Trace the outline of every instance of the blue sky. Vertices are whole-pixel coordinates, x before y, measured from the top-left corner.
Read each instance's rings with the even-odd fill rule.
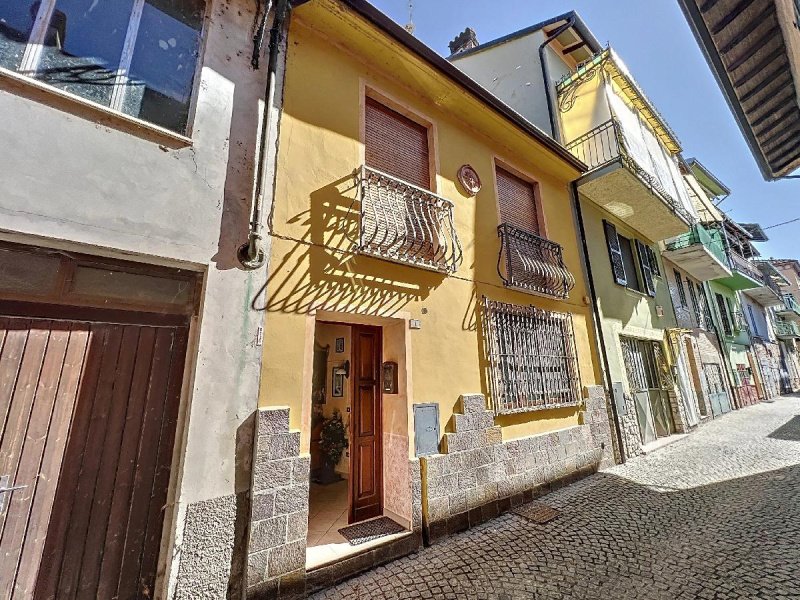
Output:
[[[414,20],[417,37],[441,54],[447,55],[447,43],[468,26],[476,30],[479,41],[484,42],[573,9],[577,11],[601,43],[611,43],[680,139],[686,157],[696,157],[734,192],[721,206],[733,219],[743,222],[758,222],[764,227],[800,217],[800,205],[796,200],[800,192],[800,179],[768,183],[764,181],[753,158],[684,18],[676,0],[494,0],[490,2],[475,0],[414,0]],[[786,258],[800,257],[796,241],[800,233],[800,221],[767,231],[771,241],[759,245],[762,256]],[[374,5],[401,24],[408,22],[408,0],[371,0]]]

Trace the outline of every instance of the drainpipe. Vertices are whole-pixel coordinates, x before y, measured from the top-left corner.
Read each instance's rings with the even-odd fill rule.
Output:
[[[565,31],[574,25],[576,21],[575,17],[571,15],[567,22],[546,38],[544,42],[540,45],[538,50],[546,96],[548,110],[551,128],[551,135],[556,141],[563,142],[560,128],[556,114],[556,102],[553,96],[554,91],[550,81],[549,70],[545,50],[553,41]]]
[[[593,339],[596,350],[603,360],[603,372],[606,390],[609,395],[612,415],[619,448],[620,459],[623,465],[626,461],[625,443],[623,438],[620,420],[613,394],[610,365],[606,348],[605,340],[591,265],[584,224],[577,185],[573,180],[570,185],[570,195],[572,199],[574,213],[577,221],[582,253],[582,260],[587,278],[591,301],[594,326],[597,334]]]
[[[266,163],[269,154],[268,149],[271,142],[272,110],[275,98],[277,68],[284,27],[289,9],[289,0],[277,0],[274,4],[274,16],[270,36],[267,75],[261,131],[257,152],[258,160],[255,184],[252,215],[247,243],[238,248],[237,258],[245,270],[254,270],[262,267],[266,263],[267,257],[262,234],[263,221],[264,194],[266,171]],[[256,37],[256,47],[253,60],[253,67],[258,69],[258,55],[257,57],[260,33]],[[271,0],[265,0],[265,19],[272,5]]]

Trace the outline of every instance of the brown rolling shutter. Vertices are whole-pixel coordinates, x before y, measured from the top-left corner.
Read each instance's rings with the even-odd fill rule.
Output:
[[[404,181],[425,189],[431,189],[429,162],[428,133],[427,128],[396,112],[368,97],[366,101],[365,120],[365,157],[367,166],[374,168]]]
[[[501,222],[507,223],[536,235],[540,235],[538,218],[536,206],[534,185],[497,166],[496,173]]]
[[[628,283],[619,240],[615,226],[607,221],[603,221],[609,254],[613,278],[617,284],[625,286]]]

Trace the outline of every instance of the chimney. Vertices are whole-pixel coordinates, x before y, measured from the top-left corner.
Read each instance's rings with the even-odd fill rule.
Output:
[[[476,33],[473,29],[468,27],[451,42],[449,44],[449,48],[451,55],[455,55],[478,46],[479,44]]]

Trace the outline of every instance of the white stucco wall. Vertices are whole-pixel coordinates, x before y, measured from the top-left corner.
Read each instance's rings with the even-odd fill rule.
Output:
[[[201,53],[203,64],[196,96],[196,111],[189,145],[131,127],[123,122],[14,81],[9,75],[0,73],[0,162],[3,166],[3,191],[0,195],[0,236],[4,239],[194,269],[206,273],[196,344],[188,353],[195,366],[186,399],[184,438],[176,440],[176,453],[183,456],[172,476],[177,510],[167,529],[167,543],[175,535],[175,550],[161,553],[174,558],[167,577],[173,582],[179,570],[185,571],[198,593],[208,593],[207,597],[224,597],[234,542],[232,515],[236,516],[236,493],[245,493],[249,486],[248,463],[252,434],[246,426],[257,405],[261,350],[255,343],[264,315],[250,304],[263,305],[262,289],[266,280],[266,268],[251,273],[239,269],[235,249],[246,240],[250,212],[256,147],[265,85],[266,57],[259,72],[250,67],[256,2],[210,0],[206,20],[205,46]],[[195,554],[181,566],[181,551],[190,541],[183,536],[187,511],[206,502],[218,502],[217,514],[199,512],[195,521],[215,538],[208,543],[211,559]],[[193,572],[189,562],[202,564],[203,573]]]
[[[543,32],[539,31],[475,53],[453,57],[452,63],[548,134],[552,134],[538,49],[544,38]],[[548,63],[553,81],[558,81],[569,69],[553,50],[548,48]]]

